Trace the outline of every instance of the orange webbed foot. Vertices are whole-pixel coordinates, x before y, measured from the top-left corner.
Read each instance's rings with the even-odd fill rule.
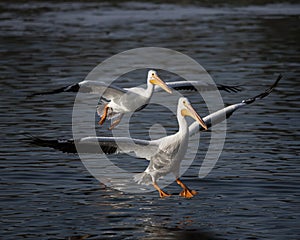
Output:
[[[172,195],[165,192],[161,189],[160,188],[155,181],[154,183],[153,181],[153,185],[155,188],[159,193],[160,198],[163,198],[171,196]]]
[[[118,118],[120,119],[115,120],[109,128],[109,130],[111,130],[117,126],[121,121],[121,118],[123,117]]]
[[[107,104],[104,109],[103,115],[102,116],[99,122],[97,123],[100,125],[102,125],[105,121],[107,117],[108,109],[109,109],[108,104]]]
[[[179,193],[181,194],[178,194],[182,197],[189,198],[191,198],[197,194],[198,193],[194,190],[190,190],[178,177],[176,180],[177,184],[178,184],[183,188],[182,192]]]
[[[188,198],[192,198],[194,196],[198,194],[195,190],[191,190],[187,188],[181,191],[179,195],[182,197]]]
[[[169,194],[161,190],[159,193],[161,199],[162,198],[163,198],[171,196],[171,194]]]

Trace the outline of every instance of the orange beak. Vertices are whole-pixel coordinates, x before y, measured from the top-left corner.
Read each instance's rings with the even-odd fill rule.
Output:
[[[157,75],[158,74],[153,74],[151,77],[150,82],[151,84],[160,86],[163,89],[167,92],[171,94],[172,92],[172,90],[167,86],[165,82],[160,79]]]
[[[185,116],[189,116],[196,120],[206,131],[208,128],[203,120],[197,113],[191,105],[187,103],[183,104],[185,105],[186,109],[181,110],[182,115]]]

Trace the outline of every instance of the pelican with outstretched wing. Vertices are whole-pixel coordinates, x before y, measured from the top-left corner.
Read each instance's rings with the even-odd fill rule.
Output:
[[[120,91],[124,93],[131,88],[121,88],[114,85],[108,85],[102,82],[98,81],[89,80],[85,80],[78,83],[73,84],[49,91],[34,93],[28,96],[29,98],[40,95],[47,95],[56,94],[64,92],[79,92],[79,89],[82,93],[97,94],[102,94],[104,90],[107,90],[106,94],[110,96],[116,94]],[[215,90],[225,91],[230,93],[234,93],[238,92],[242,90],[240,86],[236,85],[231,86],[231,85],[216,84],[216,85],[205,83],[201,81],[176,81],[172,82],[164,82],[168,87],[175,90],[184,90],[205,92],[206,91],[217,91]],[[155,85],[154,92],[160,91],[162,89]]]
[[[123,137],[87,137],[75,140],[71,139],[65,140],[53,140],[43,139],[35,137],[31,137],[34,144],[50,147],[66,152],[75,153],[77,152],[76,146],[80,146],[80,149],[87,153],[98,153],[113,154],[134,152],[137,157],[145,158],[150,161],[149,165],[145,171],[135,176],[135,181],[141,184],[152,184],[158,191],[161,197],[169,196],[169,194],[160,189],[156,181],[161,177],[169,173],[175,174],[176,181],[184,190],[179,194],[186,198],[192,198],[196,193],[196,191],[190,190],[187,186],[183,184],[178,175],[181,162],[186,152],[189,137],[200,131],[206,130],[210,127],[219,123],[230,117],[235,111],[269,95],[277,85],[282,77],[280,74],[275,83],[262,93],[255,96],[255,97],[246,99],[239,103],[231,105],[207,116],[202,119],[199,116],[191,106],[187,98],[180,98],[178,102],[177,115],[179,129],[177,133],[160,139],[150,141]],[[192,116],[197,121],[188,126],[184,116]]]
[[[156,190],[158,190],[160,197],[171,196],[163,191],[157,184],[158,179],[170,173],[174,174],[176,181],[183,189],[180,195],[187,198],[193,197],[196,193],[196,191],[190,190],[186,185],[182,183],[179,177],[180,164],[183,159],[188,147],[189,131],[188,125],[185,119],[186,115],[195,119],[202,128],[207,129],[207,128],[201,117],[195,111],[187,98],[182,97],[178,99],[177,116],[179,128],[177,133],[155,140],[150,141],[120,137],[90,137],[79,139],[76,143],[84,147],[88,151],[96,148],[97,144],[100,144],[101,148],[107,153],[120,152],[135,152],[136,156],[144,158],[150,161],[146,170],[142,173],[135,175],[135,181],[141,184],[148,185],[152,183]],[[35,142],[41,145],[64,145],[63,150],[74,150],[75,141],[61,141],[53,142],[36,138],[34,138]]]
[[[160,79],[155,70],[149,70],[147,78],[147,88],[136,87],[130,88],[122,88],[112,85],[108,85],[102,82],[87,80],[71,85],[50,91],[47,92],[35,93],[30,96],[54,94],[62,92],[79,92],[94,94],[99,94],[101,95],[99,103],[97,107],[97,114],[101,117],[99,123],[101,126],[105,121],[107,119],[112,119],[112,123],[109,129],[112,129],[119,124],[125,113],[127,113],[142,110],[149,102],[152,96],[153,92],[157,92],[163,90],[171,94],[173,88],[174,90],[207,91],[221,90],[229,92],[236,92],[241,91],[240,86],[230,86],[218,84],[217,85],[207,84],[200,81],[186,81],[164,82]]]

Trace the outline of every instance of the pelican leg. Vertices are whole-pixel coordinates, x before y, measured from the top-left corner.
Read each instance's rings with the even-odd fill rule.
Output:
[[[113,122],[109,128],[109,130],[111,130],[119,124],[124,114],[121,114],[118,119],[117,119]]]
[[[106,119],[108,110],[109,108],[108,104],[106,104],[104,108],[104,110],[101,118],[99,122],[97,123],[100,125],[102,125]]]
[[[179,184],[183,189],[181,193],[180,192],[180,196],[187,198],[191,198],[198,193],[194,190],[190,190],[178,177],[176,180],[177,184]]]
[[[154,188],[158,191],[161,198],[168,197],[172,195],[165,192],[161,189],[160,188],[155,181],[153,184]]]

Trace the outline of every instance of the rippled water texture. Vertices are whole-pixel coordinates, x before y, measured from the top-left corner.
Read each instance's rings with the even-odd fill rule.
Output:
[[[207,237],[222,239],[299,239],[299,201],[300,197],[299,182],[299,79],[300,5],[278,4],[259,6],[206,8],[201,6],[140,3],[102,4],[94,3],[11,3],[0,2],[1,57],[1,86],[1,131],[0,160],[1,218],[0,235],[7,239],[48,239],[80,236],[92,239],[108,239],[112,238],[133,239],[199,239]],[[72,108],[75,95],[70,93],[26,99],[29,94],[50,89],[81,81],[100,62],[115,54],[128,49],[147,46],[165,47],[182,52],[197,60],[211,75],[218,84],[243,85],[244,91],[236,94],[221,93],[226,104],[234,103],[258,93],[272,82],[280,72],[284,78],[277,89],[267,98],[237,112],[229,120],[225,147],[216,166],[206,178],[198,179],[198,172],[208,145],[209,133],[203,133],[196,160],[182,178],[185,183],[200,193],[190,201],[176,196],[160,200],[156,192],[133,195],[107,188],[99,183],[85,168],[77,155],[61,153],[50,148],[35,146],[25,141],[24,132],[39,136],[72,138]],[[175,131],[176,121],[163,125],[173,117],[167,113],[157,114],[154,110],[161,111],[159,106],[147,108],[133,117],[132,123],[147,120],[142,132],[139,124],[132,124],[132,134],[140,138],[148,139],[147,126],[156,123],[162,124],[170,134]],[[142,172],[147,163],[127,155],[119,155],[116,159],[125,163],[125,169],[139,162]],[[145,70],[132,75],[133,81],[120,81],[119,86],[137,85],[144,82]],[[175,183],[165,190],[175,193],[181,191]],[[193,103],[197,103],[197,98],[187,92]],[[203,116],[205,108],[197,107]],[[168,78],[168,73],[161,72],[162,77]],[[98,127],[102,135],[109,133]]]

